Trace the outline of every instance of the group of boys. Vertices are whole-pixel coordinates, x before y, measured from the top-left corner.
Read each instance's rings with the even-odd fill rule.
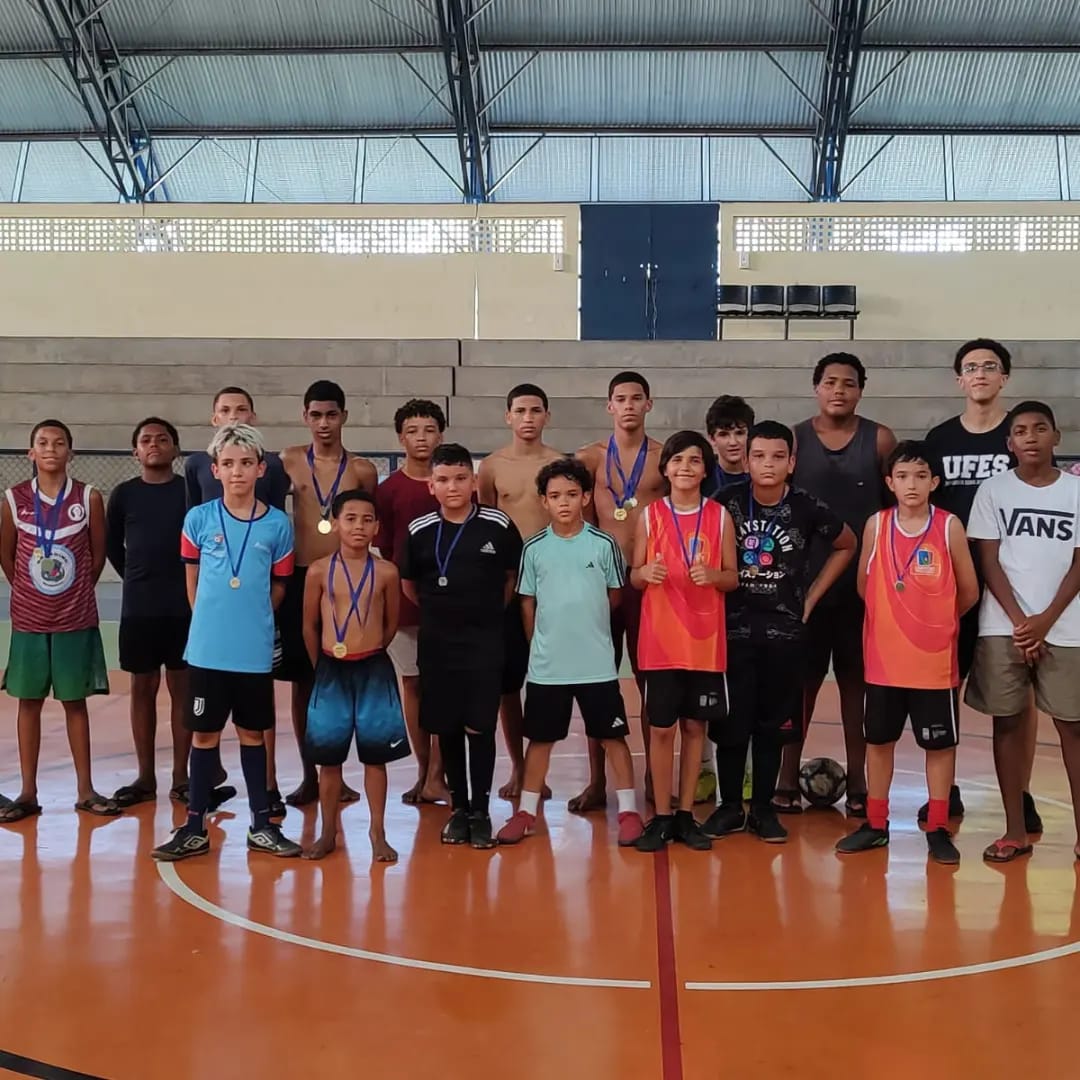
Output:
[[[819,414],[792,429],[756,417],[742,398],[720,397],[706,412],[706,435],[680,431],[662,445],[645,432],[652,391],[643,375],[622,371],[608,385],[612,434],[567,458],[542,441],[550,406],[542,388],[524,383],[507,396],[510,443],[475,466],[464,446],[442,443],[447,420],[436,403],[411,400],[394,417],[405,464],[379,486],[372,463],[343,450],[344,396],[335,383],[316,382],[303,399],[311,444],[266,453],[249,394],[229,387],[214,398],[215,441],[176,477],[177,432],[166,420],[145,419],[132,436],[142,475],[116,488],[106,510],[98,493],[66,476],[72,435],[59,421],[38,423],[30,439],[35,478],[9,490],[0,521],[0,563],[12,587],[13,641],[4,685],[18,700],[23,791],[0,804],[0,824],[37,813],[36,772],[42,700],[50,690],[64,703],[83,812],[108,815],[155,796],[154,736],[161,667],[172,697],[172,798],[188,805],[187,821],[153,855],[172,860],[208,851],[206,814],[231,796],[217,744],[229,714],[237,728],[252,818],[248,846],[280,856],[301,853],[279,828],[286,806],[321,801],[322,833],[305,855],[318,859],[335,849],[338,803],[359,797],[342,780],[342,766],[354,741],[364,766],[375,858],[397,858],[385,838],[386,764],[415,752],[419,772],[404,801],[451,803],[442,841],[482,848],[519,842],[536,827],[553,745],[567,736],[575,702],[589,738],[590,782],[568,805],[580,813],[606,806],[608,764],[617,787],[619,844],[653,852],[673,839],[700,851],[747,827],[767,843],[788,839],[778,815],[802,812],[796,775],[809,720],[830,665],[838,684],[847,758],[849,815],[866,821],[836,846],[844,854],[886,845],[893,748],[908,720],[927,757],[928,803],[920,811],[933,859],[959,862],[949,826],[964,810],[954,779],[959,683],[970,674],[965,700],[994,717],[994,750],[1008,826],[983,857],[1000,863],[1028,853],[1042,823],[1028,791],[1037,705],[1055,718],[1074,795],[1080,795],[1080,600],[1080,481],[1055,467],[1058,433],[1049,407],[1028,401],[1006,414],[998,401],[1012,368],[1004,346],[982,338],[960,348],[954,363],[967,408],[919,442],[898,442],[889,429],[857,414],[867,372],[851,353],[829,354],[813,370]],[[107,689],[93,590],[107,557],[124,579],[120,665],[132,674],[131,711],[139,775],[108,799],[92,789],[86,697]],[[274,675],[292,683],[292,718],[305,770],[300,787],[284,801],[277,790],[274,745]],[[649,822],[638,813],[619,671],[625,654],[641,692]],[[496,835],[489,813],[499,712],[512,770],[501,796],[520,803]],[[691,809],[717,792],[718,806],[702,824]],[[683,740],[678,784],[672,785],[675,729]]]

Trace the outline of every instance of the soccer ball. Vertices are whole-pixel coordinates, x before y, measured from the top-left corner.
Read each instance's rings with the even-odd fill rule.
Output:
[[[802,764],[799,776],[800,791],[812,807],[825,808],[832,806],[845,795],[847,784],[846,770],[833,759],[817,757]]]

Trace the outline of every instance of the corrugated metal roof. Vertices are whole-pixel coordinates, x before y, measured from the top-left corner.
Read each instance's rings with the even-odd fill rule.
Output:
[[[602,201],[660,202],[665,201],[700,201],[704,199],[702,167],[702,138],[663,137],[655,138],[611,137],[600,140],[598,198]]]
[[[953,171],[956,199],[961,200],[1013,201],[1018,200],[1054,200],[1061,197],[1056,138],[1052,136],[993,136],[971,137],[953,136],[952,141]]]
[[[32,60],[0,62],[0,127],[7,130],[68,131],[89,129],[89,122],[81,103],[76,96],[67,71],[60,62]]]
[[[29,147],[22,189],[22,202],[96,202],[119,203],[119,193],[95,162],[107,169],[104,153],[99,143],[36,142]]]
[[[809,179],[812,161],[812,141],[807,139],[769,137],[766,144],[761,139],[745,137],[739,138],[709,138],[709,198],[720,201],[808,201],[807,192],[788,171],[794,172],[805,184]],[[776,159],[778,154],[788,169]]]
[[[295,139],[276,138],[258,140],[255,174],[254,202],[318,203],[352,203],[356,189],[359,139]]]
[[[388,203],[433,202],[458,203],[462,201],[461,191],[450,178],[461,176],[456,140],[452,138],[423,136],[423,145],[413,138],[390,139],[374,138],[365,140],[362,201],[374,203]],[[431,154],[441,163],[442,169],[433,161]]]
[[[912,53],[899,69],[887,79],[855,117],[852,125],[928,125],[953,126],[972,125],[1001,126],[1016,125],[1080,125],[1080,54],[1060,54],[951,52],[947,53]],[[876,83],[902,54],[884,51],[865,54],[860,65],[856,101]]]
[[[49,30],[43,18],[33,5],[23,0],[0,0],[0,48],[12,50],[21,49],[39,49],[52,47],[53,43]]]
[[[942,44],[1017,43],[1049,43],[1080,42],[1080,7],[1072,0],[896,0],[869,28],[866,35],[867,42]]]
[[[0,143],[0,202],[11,202],[15,195],[14,186],[18,162],[21,151],[21,145],[16,143]]]
[[[208,139],[202,141],[175,139],[155,140],[154,147],[160,169],[164,172],[179,160],[179,165],[168,175],[164,183],[169,202],[243,202],[245,198],[252,140]]]
[[[901,201],[942,200],[946,198],[945,143],[942,136],[895,136],[889,141],[889,136],[849,136],[842,179],[844,187],[842,196],[845,201]]]
[[[644,127],[660,123],[684,126],[713,125],[813,126],[811,109],[762,53],[750,52],[692,52],[542,53],[491,107],[491,124],[539,127],[549,124]],[[486,58],[484,68],[488,97],[512,77],[530,53],[497,53]],[[788,72],[808,90],[820,76],[821,58],[816,53],[792,52],[778,57]]]
[[[495,182],[499,181],[507,170],[512,170],[495,191],[494,200],[505,202],[584,202],[590,200],[592,140],[586,137],[547,136],[530,150],[536,136],[505,136],[492,139],[492,164]]]

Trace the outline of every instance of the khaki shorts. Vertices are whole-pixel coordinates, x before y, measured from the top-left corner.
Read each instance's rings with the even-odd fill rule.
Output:
[[[1072,647],[1047,645],[1047,654],[1035,667],[1029,667],[1023,660],[1013,644],[1010,636],[979,637],[976,646],[974,659],[965,694],[964,702],[977,711],[992,716],[1016,716],[1026,711],[1033,687],[1038,708],[1052,717],[1062,720],[1080,721],[1080,647]]]
[[[405,627],[399,629],[388,647],[387,651],[399,676],[405,678],[418,676],[418,627]]]

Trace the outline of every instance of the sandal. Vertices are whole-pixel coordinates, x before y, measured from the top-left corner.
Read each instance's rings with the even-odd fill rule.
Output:
[[[211,791],[208,810],[212,812],[216,811],[222,804],[237,796],[237,788],[227,785],[222,785],[216,787]]]
[[[858,819],[867,819],[867,795],[864,793],[848,794],[845,803],[845,808],[846,814],[850,817]]]
[[[76,803],[74,809],[79,812],[101,817],[114,817],[121,814],[122,810],[116,801],[99,795],[95,795],[87,799]]]
[[[0,824],[12,824],[42,813],[42,809],[39,803],[22,800],[7,800],[5,805],[0,808]]]
[[[183,782],[172,787],[169,792],[169,799],[186,805],[188,803],[189,789],[189,782]]]
[[[994,863],[1007,863],[1023,856],[1033,854],[1033,844],[1000,838],[996,840],[983,851],[983,860]]]
[[[156,790],[147,789],[134,784],[124,786],[117,790],[111,799],[121,808],[128,808],[141,803],[156,801]]]
[[[770,805],[777,814],[795,815],[804,813],[801,791],[794,788],[776,788]],[[775,800],[778,797],[790,800],[790,802],[779,803]]]
[[[6,809],[8,807],[12,804],[12,800],[6,797],[7,796],[0,795],[0,810]]]

